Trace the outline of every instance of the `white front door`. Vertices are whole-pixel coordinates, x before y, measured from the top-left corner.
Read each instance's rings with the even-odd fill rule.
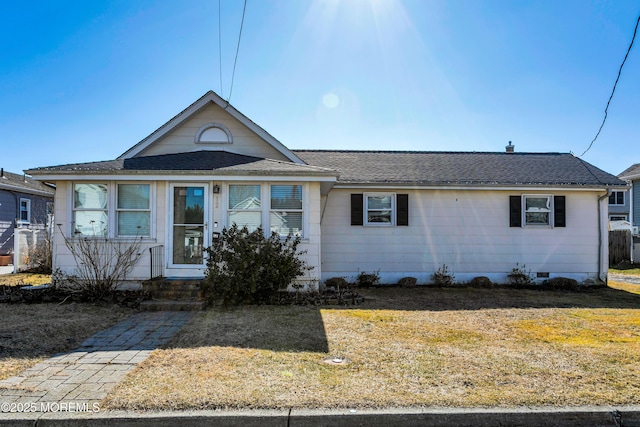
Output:
[[[209,215],[209,207],[208,184],[187,184],[182,183],[170,185],[170,209],[169,216],[170,220],[168,258],[168,269],[179,269],[184,276],[193,276],[202,275],[205,265],[204,248],[209,246],[207,219]],[[166,272],[170,274],[178,272]]]

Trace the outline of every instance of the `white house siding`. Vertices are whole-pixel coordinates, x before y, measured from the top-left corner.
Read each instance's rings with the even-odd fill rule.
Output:
[[[139,155],[144,156],[180,153],[213,148],[218,148],[245,155],[278,160],[287,160],[285,156],[220,107],[214,104],[209,104],[206,108],[196,114],[180,126],[176,127],[169,135],[152,145]],[[195,144],[195,137],[199,129],[210,122],[225,125],[232,135],[232,144],[221,143]]]
[[[466,282],[477,276],[487,276],[497,283],[505,283],[509,272],[517,265],[526,267],[535,277],[537,273],[549,273],[550,277],[571,277],[582,282],[597,277],[599,260],[598,215],[598,193],[581,191],[536,191],[432,190],[333,189],[329,195],[322,221],[322,281],[332,277],[344,277],[353,281],[359,272],[379,272],[382,283],[396,283],[401,277],[410,276],[417,277],[420,283],[431,283],[431,274],[444,265],[455,274],[457,282]],[[377,191],[409,195],[409,226],[375,227],[350,225],[350,194]],[[509,226],[509,195],[546,194],[566,196],[566,227],[516,228]]]
[[[170,257],[169,250],[171,246],[167,243],[168,233],[167,226],[168,222],[167,209],[169,181],[156,181],[152,207],[155,231],[152,226],[152,237],[143,239],[141,247],[142,256],[136,265],[127,277],[126,287],[138,287],[140,282],[150,278],[150,257],[149,248],[158,245],[164,245],[164,269]],[[320,258],[321,254],[320,245],[320,183],[308,183],[304,185],[308,190],[304,208],[309,220],[305,223],[308,228],[304,238],[299,246],[299,250],[306,252],[302,257],[313,269],[300,281],[304,283],[318,281],[320,277]],[[64,219],[64,225],[55,229],[53,244],[54,261],[54,269],[59,268],[65,273],[73,275],[76,269],[76,262],[66,246],[61,230],[69,237],[71,218],[72,182],[58,181],[55,204],[55,218]],[[212,205],[208,221],[209,225],[218,222],[218,232],[227,225],[227,217],[222,200],[226,195],[224,191],[220,194],[216,194],[210,201]],[[201,277],[205,270],[196,268],[192,271],[183,269],[179,273],[179,277]],[[202,181],[212,186],[215,182],[221,185],[222,181]],[[215,231],[213,227],[209,226],[207,233]],[[176,272],[167,270],[168,276]]]

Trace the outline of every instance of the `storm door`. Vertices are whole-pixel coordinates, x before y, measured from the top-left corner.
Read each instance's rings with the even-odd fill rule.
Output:
[[[204,184],[193,185],[175,184],[171,186],[171,210],[170,215],[171,221],[169,241],[171,248],[169,252],[170,260],[170,268],[204,268],[204,248],[210,244],[207,238],[208,198],[208,185]]]

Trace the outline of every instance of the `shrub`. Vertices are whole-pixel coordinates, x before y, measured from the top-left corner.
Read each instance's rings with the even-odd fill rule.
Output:
[[[72,289],[79,290],[87,298],[92,301],[102,300],[106,296],[116,290],[119,285],[123,282],[142,256],[141,245],[142,238],[138,237],[128,240],[89,237],[67,238],[60,227],[60,232],[64,239],[65,244],[73,257],[76,264],[75,274],[67,274],[58,268],[53,274],[52,280],[54,284],[61,286],[70,285]]]
[[[533,282],[533,277],[531,276],[531,272],[526,270],[526,266],[524,264],[521,268],[517,262],[516,267],[512,268],[512,272],[507,275],[510,284],[515,285],[531,285]]]
[[[287,289],[293,280],[311,269],[306,263],[297,256],[305,254],[296,250],[300,242],[300,237],[289,236],[284,239],[274,232],[267,238],[260,227],[251,233],[246,226],[240,229],[235,223],[229,228],[225,228],[218,239],[214,240],[213,245],[205,250],[207,254],[206,286],[207,292],[212,299],[220,299],[223,304],[264,303],[274,302],[277,298],[278,291]]]
[[[356,285],[360,287],[365,287],[376,286],[380,284],[379,270],[373,273],[360,272],[357,277],[356,281]]]
[[[569,278],[563,277],[557,277],[549,279],[545,282],[543,286],[548,289],[557,290],[565,290],[574,291],[579,289],[579,285],[577,280]]]
[[[442,286],[449,286],[455,284],[455,275],[449,271],[447,266],[444,263],[441,268],[431,275],[434,284]]]
[[[325,281],[325,285],[326,289],[330,289],[333,288],[333,290],[338,291],[341,289],[345,289],[348,285],[348,282],[342,277],[334,277],[330,278]]]
[[[417,283],[417,278],[413,277],[404,277],[399,280],[398,285],[401,287],[406,288],[415,287]]]
[[[477,276],[479,277],[475,277],[469,282],[469,286],[473,287],[482,288],[490,288],[494,286],[493,282],[487,277],[485,276]]]

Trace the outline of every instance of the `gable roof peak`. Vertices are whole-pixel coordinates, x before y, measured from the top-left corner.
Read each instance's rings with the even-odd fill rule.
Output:
[[[177,127],[211,104],[215,104],[248,128],[263,140],[285,156],[286,158],[295,163],[304,164],[301,159],[265,130],[239,111],[229,103],[212,90],[209,90],[201,97],[156,130],[118,157],[118,159],[124,159],[138,156],[142,152],[152,145],[161,140]]]

